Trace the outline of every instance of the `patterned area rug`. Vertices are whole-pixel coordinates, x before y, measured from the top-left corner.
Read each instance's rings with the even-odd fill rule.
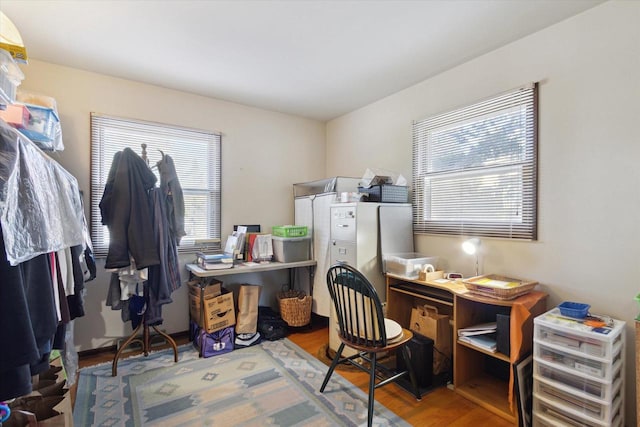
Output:
[[[179,362],[174,364],[172,349],[118,361],[118,377],[111,377],[111,363],[85,368],[80,371],[73,423],[78,426],[265,426],[355,426],[367,423],[367,395],[335,372],[323,394],[318,391],[328,367],[287,339],[282,339],[208,358],[199,358],[196,350],[190,345],[180,346],[179,351]],[[374,426],[409,426],[403,420],[377,402]]]

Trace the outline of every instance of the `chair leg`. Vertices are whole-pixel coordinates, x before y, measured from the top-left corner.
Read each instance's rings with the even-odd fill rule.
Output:
[[[323,392],[341,357],[342,352],[346,344],[342,343],[341,343],[338,349],[330,367],[325,377],[322,385],[320,389],[321,394]]]
[[[409,373],[410,378],[414,394],[419,402],[421,399],[421,395],[418,386],[417,381],[413,367],[413,365],[411,362],[411,358],[407,346],[402,346],[402,354]]]
[[[370,362],[370,378],[369,385],[368,408],[368,427],[371,427],[373,419],[375,398],[374,397],[375,387],[376,371],[377,357],[377,353],[373,352],[375,353],[371,353]]]

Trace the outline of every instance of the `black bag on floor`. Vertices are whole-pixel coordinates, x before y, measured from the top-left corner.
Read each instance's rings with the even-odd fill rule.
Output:
[[[261,334],[263,339],[269,340],[271,341],[280,339],[286,337],[288,333],[287,323],[283,320],[279,314],[269,307],[261,306],[260,305],[258,313],[258,330]]]

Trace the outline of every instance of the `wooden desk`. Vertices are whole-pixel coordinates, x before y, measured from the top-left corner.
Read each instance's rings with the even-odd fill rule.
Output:
[[[454,281],[442,282],[413,280],[387,273],[387,317],[397,321],[402,327],[409,328],[411,309],[424,304],[435,306],[439,313],[450,315],[453,349],[453,375],[455,391],[463,396],[496,414],[514,423],[518,422],[518,410],[515,404],[513,381],[513,365],[524,355],[532,350],[533,338],[533,318],[545,312],[547,294],[535,291],[511,300],[501,300],[470,293],[462,283]],[[498,313],[511,315],[510,328],[511,347],[509,356],[499,353],[492,353],[457,340],[457,329],[495,320]],[[495,375],[495,371],[503,371],[503,376]]]

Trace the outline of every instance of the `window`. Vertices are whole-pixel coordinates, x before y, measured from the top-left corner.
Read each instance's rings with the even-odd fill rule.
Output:
[[[414,231],[418,233],[454,235],[466,235],[533,240],[537,240],[537,83],[527,86],[460,109],[418,121],[413,123],[413,179]]]
[[[107,255],[109,241],[109,233],[107,227],[103,226],[99,205],[115,153],[128,147],[141,155],[143,143],[147,145],[147,155],[152,169],[160,182],[158,173],[155,163],[162,158],[160,151],[172,157],[183,192],[185,208],[185,230],[187,234],[182,239],[179,248],[180,253],[203,249],[219,249],[221,222],[221,135],[216,133],[161,124],[99,115],[91,113],[91,236],[96,255]],[[203,245],[203,241],[212,242]]]

